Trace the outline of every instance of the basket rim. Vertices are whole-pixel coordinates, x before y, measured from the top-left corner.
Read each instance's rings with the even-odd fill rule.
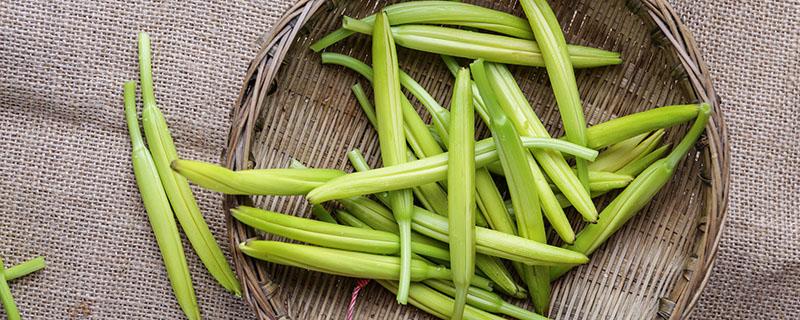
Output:
[[[695,242],[694,253],[685,261],[682,275],[669,293],[659,299],[658,316],[664,319],[681,319],[689,317],[707,284],[718,254],[719,244],[727,218],[728,196],[729,192],[730,142],[720,98],[714,89],[712,78],[707,65],[691,33],[670,4],[665,0],[626,0],[626,6],[644,20],[648,19],[661,34],[669,45],[668,51],[683,69],[687,86],[685,91],[697,101],[708,102],[712,107],[713,112],[707,127],[702,145],[709,155],[703,165],[702,180],[710,187],[706,188],[704,211],[697,224],[698,238]],[[237,99],[231,114],[231,125],[226,146],[223,150],[222,161],[225,166],[235,171],[252,167],[249,158],[252,136],[260,109],[285,56],[299,31],[312,15],[325,4],[331,5],[332,0],[298,0],[274,25],[247,70]],[[244,287],[243,296],[260,319],[290,319],[285,310],[284,302],[274,298],[278,288],[277,284],[269,280],[269,276],[252,268],[257,262],[238,251],[238,240],[252,238],[254,232],[234,219],[228,213],[231,208],[252,202],[248,197],[226,195],[223,201],[229,244],[236,271]]]

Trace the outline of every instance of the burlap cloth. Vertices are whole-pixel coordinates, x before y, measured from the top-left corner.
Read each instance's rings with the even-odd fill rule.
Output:
[[[136,190],[129,160],[129,145],[122,112],[121,87],[124,80],[137,79],[135,39],[137,30],[148,30],[154,39],[155,79],[159,103],[170,124],[182,157],[217,162],[226,138],[230,109],[241,84],[242,76],[263,35],[289,5],[289,0],[216,3],[167,1],[145,4],[105,1],[96,4],[83,1],[24,1],[12,3],[0,0],[0,222],[0,253],[11,265],[37,255],[46,255],[50,265],[45,271],[12,283],[12,289],[26,319],[174,319],[182,318],[163,270],[161,259]],[[729,215],[719,261],[694,318],[704,319],[734,318],[796,318],[800,316],[800,215],[791,206],[799,204],[800,126],[800,3],[796,0],[764,1],[673,0],[694,33],[714,75],[732,138],[732,185]],[[203,314],[209,319],[252,318],[249,308],[216,285],[192,252],[188,255]],[[197,196],[218,239],[225,240],[219,195],[200,191]]]

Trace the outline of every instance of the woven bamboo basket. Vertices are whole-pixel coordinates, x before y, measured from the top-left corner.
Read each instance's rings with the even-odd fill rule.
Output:
[[[623,65],[578,71],[577,79],[589,124],[663,105],[707,101],[715,112],[695,153],[685,159],[672,180],[651,203],[593,255],[591,263],[577,268],[553,284],[550,317],[561,319],[681,319],[689,316],[705,285],[714,262],[726,212],[728,191],[729,147],[719,99],[713,90],[711,76],[691,35],[672,8],[663,0],[577,1],[551,1],[569,43],[587,45],[623,53]],[[223,162],[232,169],[286,167],[292,157],[310,166],[351,170],[344,154],[352,148],[360,148],[374,166],[378,157],[377,135],[361,112],[349,89],[356,81],[369,84],[354,73],[337,66],[322,66],[319,55],[308,49],[308,45],[340,26],[342,14],[361,18],[388,3],[384,1],[345,1],[299,0],[273,28],[249,68],[232,115],[232,126]],[[238,242],[261,235],[227,216],[235,268],[244,285],[244,297],[260,319],[344,319],[355,280],[264,263],[245,256],[235,249]],[[437,56],[399,48],[400,65],[445,106],[451,92],[452,78]],[[511,68],[535,110],[554,135],[562,134],[557,110],[544,68]],[[430,318],[418,309],[397,305],[394,296],[375,284],[361,292],[354,319],[385,319]],[[309,216],[308,204],[300,197],[226,197],[225,210],[244,203],[286,213]],[[354,36],[327,50],[345,53],[369,62],[369,38]],[[515,0],[473,2],[524,16]],[[688,125],[669,130],[668,141],[673,143],[685,133]]]

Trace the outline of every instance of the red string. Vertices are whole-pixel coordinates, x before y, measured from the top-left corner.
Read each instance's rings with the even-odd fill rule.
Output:
[[[355,304],[359,294],[360,290],[366,286],[370,281],[369,279],[361,279],[357,281],[357,282],[352,292],[351,297],[350,304],[349,304],[347,313],[346,320],[353,320],[353,316],[355,309]]]

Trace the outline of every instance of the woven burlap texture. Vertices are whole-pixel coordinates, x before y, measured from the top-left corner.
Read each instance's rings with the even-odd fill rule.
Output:
[[[12,265],[36,255],[46,255],[50,265],[45,271],[11,283],[13,291],[26,319],[181,319],[132,177],[120,95],[122,81],[137,78],[135,39],[137,30],[149,31],[154,40],[154,72],[159,104],[167,117],[182,157],[218,162],[228,129],[229,113],[241,85],[241,79],[264,34],[290,4],[289,0],[225,3],[163,1],[145,4],[69,1],[54,3],[43,1],[0,2],[0,192],[0,254]],[[695,319],[792,318],[800,314],[796,301],[800,287],[800,219],[789,206],[798,203],[800,152],[795,144],[800,140],[800,66],[800,2],[793,0],[762,2],[672,0],[694,34],[714,75],[716,87],[722,98],[732,140],[732,183],[729,216],[717,266],[695,314]],[[252,318],[249,308],[216,285],[193,253],[187,254],[204,315],[209,319]],[[219,195],[198,190],[197,197],[218,240],[226,242]]]

